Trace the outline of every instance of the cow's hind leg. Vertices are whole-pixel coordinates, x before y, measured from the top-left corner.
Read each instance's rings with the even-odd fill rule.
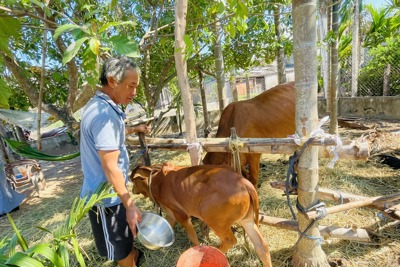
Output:
[[[232,231],[231,227],[229,226],[220,227],[218,226],[209,225],[210,227],[214,232],[220,239],[221,244],[220,242],[219,250],[224,253],[225,253],[237,243],[237,240],[235,236]]]
[[[259,175],[259,170],[260,164],[261,154],[255,153],[250,153],[252,154],[245,155],[249,164],[248,180],[253,184],[256,189],[259,187],[258,181]]]
[[[272,266],[270,254],[270,249],[268,244],[267,244],[259,230],[258,226],[255,224],[253,220],[245,220],[247,221],[242,221],[238,223],[244,228],[246,232],[254,246],[257,254],[262,262],[264,267],[270,267]]]
[[[191,220],[191,217],[185,214],[178,214],[174,213],[176,219],[185,229],[189,239],[192,243],[196,246],[200,244],[195,230]]]

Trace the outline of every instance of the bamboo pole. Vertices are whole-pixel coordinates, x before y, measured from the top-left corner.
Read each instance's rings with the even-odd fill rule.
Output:
[[[332,200],[341,203],[346,203],[358,201],[368,201],[371,197],[362,196],[333,190],[319,187],[317,193],[317,199],[323,199]],[[377,209],[383,211],[388,216],[396,220],[400,220],[400,205],[393,205],[389,203],[385,202],[377,202],[370,205],[365,206],[367,207]],[[285,182],[281,181],[275,181],[270,183],[271,187],[276,189],[280,189],[285,191]],[[297,194],[295,191],[291,194]]]
[[[321,235],[325,238],[334,238],[338,239],[355,241],[364,242],[369,242],[370,238],[367,231],[361,228],[346,228],[331,226],[325,226],[319,225],[319,230]],[[297,221],[262,215],[264,214],[259,214],[259,223],[264,225],[268,225],[287,230],[298,231],[298,223]]]
[[[326,213],[326,215],[335,213],[355,208],[363,207],[372,205],[378,203],[389,202],[394,201],[400,199],[400,192],[398,193],[397,193],[385,196],[372,197],[364,200],[360,200],[336,206],[330,207],[325,209]],[[311,212],[306,212],[305,215],[307,219],[314,219],[318,218],[319,215],[317,211],[309,211]]]
[[[384,211],[386,213],[384,214],[390,217],[400,221],[400,204],[396,204],[398,205],[390,206],[388,209],[386,206]]]

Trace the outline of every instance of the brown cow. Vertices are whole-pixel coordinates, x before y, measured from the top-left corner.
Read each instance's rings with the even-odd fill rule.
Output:
[[[295,133],[295,93],[294,82],[281,84],[274,87],[251,99],[247,100],[230,103],[223,111],[221,115],[217,132],[216,137],[230,137],[230,128],[235,127],[237,135],[244,138],[286,138],[287,136]],[[257,188],[258,182],[259,168],[261,153],[241,153],[240,158],[242,173]],[[203,164],[230,164],[231,160],[231,153],[217,152],[208,152],[203,160]],[[248,165],[249,171],[245,170]]]
[[[250,182],[227,166],[211,165],[203,165],[186,167],[174,166],[166,162],[163,166],[155,165],[150,167],[138,166],[132,172],[130,178],[134,185],[132,190],[134,194],[142,194],[161,206],[166,212],[167,221],[173,226],[177,220],[185,229],[191,242],[195,245],[199,245],[199,241],[190,217],[195,217],[201,220],[209,226],[221,240],[219,249],[225,253],[238,242],[231,229],[232,225],[236,223],[243,227],[251,240],[259,257],[265,266],[272,266],[271,263],[269,247],[263,238],[258,227],[259,205],[257,192]]]

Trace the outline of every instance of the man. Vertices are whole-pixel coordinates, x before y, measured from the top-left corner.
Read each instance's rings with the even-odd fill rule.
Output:
[[[119,105],[127,105],[135,97],[140,78],[140,69],[129,59],[125,57],[107,59],[104,63],[100,78],[102,89],[96,92],[95,96],[87,103],[84,109],[81,122],[81,140],[80,144],[81,160],[84,179],[80,197],[90,197],[101,183],[109,182],[118,196],[106,200],[100,205],[96,206],[89,212],[89,216],[96,245],[100,255],[105,256],[110,260],[116,261],[120,267],[136,267],[142,252],[133,247],[133,239],[136,235],[136,225],[142,218],[141,212],[130,197],[126,184],[128,180],[129,164],[129,158],[125,143],[125,134],[140,132],[148,133],[150,129],[144,124],[133,127],[126,127],[124,122],[125,116]]]

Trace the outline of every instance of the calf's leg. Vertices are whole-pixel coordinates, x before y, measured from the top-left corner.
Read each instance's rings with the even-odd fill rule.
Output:
[[[235,236],[232,231],[230,226],[222,226],[209,225],[216,235],[220,238],[220,242],[219,249],[221,252],[225,253],[237,243],[237,240]]]
[[[185,214],[178,214],[174,213],[174,215],[176,219],[185,229],[189,239],[192,243],[196,246],[200,244],[195,230],[193,225],[191,221],[191,217]]]
[[[176,219],[172,211],[168,209],[165,209],[166,213],[166,219],[172,228],[175,226],[176,220]]]
[[[254,222],[253,220],[249,220],[245,221],[242,221],[238,223],[244,228],[246,232],[254,246],[257,254],[262,262],[264,267],[272,267],[272,263],[271,261],[269,245],[266,242],[260,232],[258,227]]]

